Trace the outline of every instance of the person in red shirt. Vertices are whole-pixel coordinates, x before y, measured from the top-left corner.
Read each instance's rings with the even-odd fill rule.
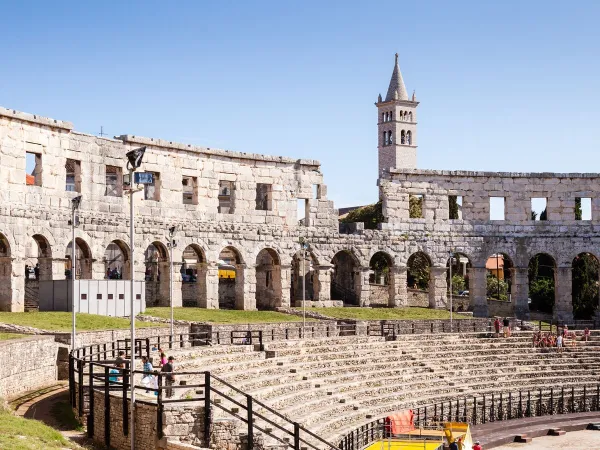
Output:
[[[482,448],[479,441],[476,441],[472,448],[474,450],[482,450]]]
[[[498,317],[497,316],[494,322],[495,333],[495,337],[497,338],[499,337],[500,327],[500,322]]]

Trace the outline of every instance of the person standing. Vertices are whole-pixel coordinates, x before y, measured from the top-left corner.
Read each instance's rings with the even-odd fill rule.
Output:
[[[29,278],[29,266],[27,265],[25,265],[25,280],[28,280]]]
[[[38,262],[35,266],[34,271],[35,279],[38,280],[39,280],[40,270],[40,266]]]
[[[459,447],[456,441],[453,441],[449,446],[449,450],[459,450]]]
[[[171,386],[173,386],[175,382],[175,377],[173,373],[174,371],[174,357],[169,355],[167,363],[162,366],[161,371],[166,374],[165,379],[165,384],[167,387],[165,394],[167,399],[173,397],[173,390]]]
[[[503,330],[504,336],[505,338],[510,337],[510,322],[508,318],[509,317],[505,317],[503,321]]]
[[[496,317],[494,323],[495,334],[495,338],[497,338],[499,337],[500,329],[500,321],[498,317]]]

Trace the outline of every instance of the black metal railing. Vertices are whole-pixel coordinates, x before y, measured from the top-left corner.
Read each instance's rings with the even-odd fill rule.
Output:
[[[130,356],[132,348],[130,339],[123,339],[111,343],[90,345],[72,351],[69,358],[70,401],[73,408],[77,410],[79,417],[87,416],[87,431],[89,437],[94,438],[96,416],[95,401],[103,401],[102,416],[103,424],[111,423],[115,408],[111,406],[111,399],[120,403],[118,421],[123,424],[122,435],[128,435],[129,419],[129,393],[133,382],[137,403],[156,407],[157,435],[159,439],[163,437],[163,425],[164,409],[166,405],[181,403],[201,403],[205,408],[204,425],[207,448],[212,417],[211,407],[223,410],[226,414],[247,424],[248,448],[253,448],[255,431],[259,431],[272,438],[287,448],[319,450],[332,450],[336,447],[296,422],[291,420],[267,405],[207,371],[179,371],[174,374],[178,377],[188,377],[202,381],[177,385],[168,381],[171,374],[157,371],[131,370],[127,359],[123,368],[116,368],[113,363],[121,350]],[[206,346],[212,339],[206,332],[168,336],[158,336],[136,339],[132,349],[137,358],[156,355],[160,348],[189,347],[193,343]],[[262,345],[264,333],[257,331],[238,330],[230,333],[231,342],[237,341],[241,345]],[[109,448],[111,440],[111,426],[103,426],[104,431],[103,442]],[[178,390],[197,393],[195,395],[175,396],[171,393]],[[152,380],[152,384],[140,382],[147,377]],[[138,399],[138,393],[147,395]],[[233,406],[225,406],[225,402]]]
[[[587,385],[583,384],[541,389],[525,389],[490,393],[456,398],[413,408],[415,428],[431,428],[449,422],[465,422],[471,425],[529,417],[573,413],[600,411],[600,384]],[[359,450],[378,440],[393,437],[384,417],[378,418],[359,427],[347,434],[338,443],[340,450]]]

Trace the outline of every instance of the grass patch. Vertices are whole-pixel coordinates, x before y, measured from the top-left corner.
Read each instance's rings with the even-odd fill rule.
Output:
[[[19,334],[16,333],[0,332],[0,340],[6,340],[17,339],[25,337],[27,337],[27,335]]]
[[[0,322],[49,330],[54,331],[71,331],[72,313],[68,312],[0,312]],[[79,313],[76,315],[77,325],[77,330],[82,331],[116,329],[127,329],[130,325],[130,319]],[[143,327],[162,326],[159,324],[136,321],[136,326]]]
[[[414,320],[449,319],[450,315],[449,311],[417,307],[395,308],[375,308],[353,307],[334,307],[332,308],[310,308],[306,311],[316,312],[328,317],[339,319],[378,320]],[[472,317],[454,313],[452,319],[466,319]],[[302,308],[293,308],[297,310],[302,310]]]
[[[226,324],[268,323],[289,322],[294,322],[301,321],[302,318],[282,313],[271,311],[254,311],[232,310],[221,310],[187,307],[185,308],[174,308],[174,319],[180,320]],[[170,319],[170,308],[165,307],[146,308],[145,315],[163,318]]]
[[[62,430],[68,430],[83,431],[84,429],[83,425],[78,421],[74,414],[73,410],[67,401],[56,401],[52,406],[50,413],[57,422]]]
[[[60,432],[51,428],[39,421],[14,416],[10,411],[4,410],[0,410],[0,449],[23,450],[51,450],[74,449],[82,449],[77,445],[72,443],[62,436]]]

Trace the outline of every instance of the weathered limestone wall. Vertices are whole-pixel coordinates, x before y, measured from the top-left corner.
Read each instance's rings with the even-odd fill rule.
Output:
[[[3,356],[4,363],[0,365],[0,397],[10,399],[22,393],[53,383],[57,378],[57,363],[58,345],[52,336],[37,336],[20,339],[0,341],[0,352]]]
[[[78,332],[76,336],[76,348],[96,344],[102,344],[114,342],[121,340],[130,338],[130,329],[124,329],[122,330],[90,331],[86,332]],[[148,337],[160,335],[165,336],[169,335],[169,327],[166,325],[162,327],[150,327],[144,328],[136,327],[136,339],[143,339]],[[71,333],[55,333],[54,337],[58,343],[63,344],[67,346],[71,346]],[[189,325],[174,325],[174,334],[185,334],[189,333]]]

